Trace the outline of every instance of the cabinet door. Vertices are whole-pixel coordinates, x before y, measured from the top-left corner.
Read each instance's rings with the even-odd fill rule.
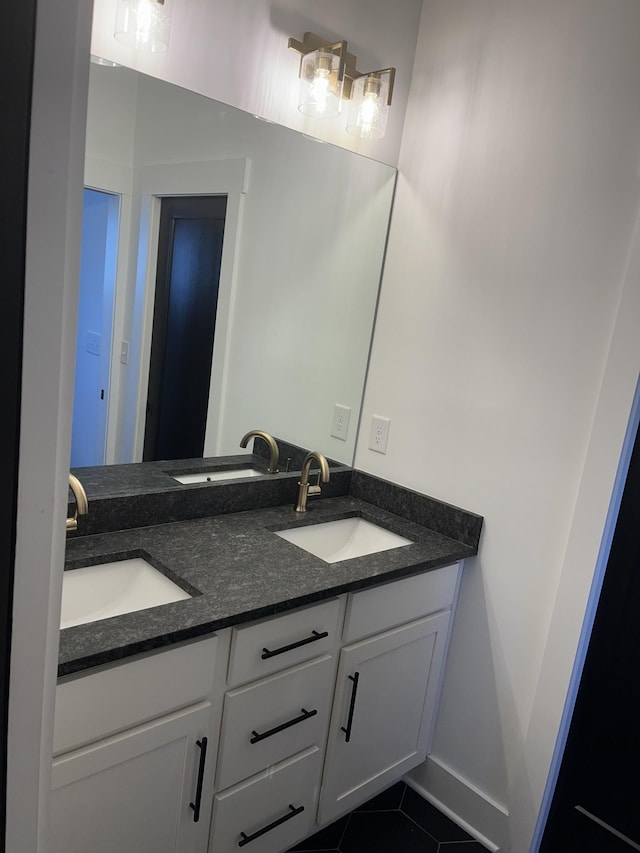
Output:
[[[210,703],[203,703],[58,757],[54,759],[50,850],[54,853],[134,853],[202,853],[206,850],[212,800],[212,767],[215,757],[215,742],[208,741],[208,762],[201,763],[203,736],[207,736],[210,723]],[[201,794],[201,807],[198,822],[194,821],[195,813],[189,803],[197,804],[199,787]]]
[[[334,819],[390,784],[424,759],[427,753],[450,613],[446,611],[408,624],[346,647],[342,650],[323,781],[318,822],[322,824]]]

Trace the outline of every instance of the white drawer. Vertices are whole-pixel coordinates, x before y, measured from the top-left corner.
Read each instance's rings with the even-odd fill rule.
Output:
[[[451,565],[348,595],[347,608],[343,640],[349,642],[384,631],[401,624],[409,622],[431,613],[450,608],[454,599],[460,564]]]
[[[326,734],[335,680],[335,658],[327,655],[227,693],[225,699],[217,774],[217,789],[223,789],[313,745],[323,745]]]
[[[246,625],[233,630],[228,682],[232,686],[256,679],[325,653],[334,647],[339,633],[338,621],[341,613],[341,603],[339,599],[332,599],[320,604],[296,610],[286,614]]]
[[[57,685],[54,733],[54,756],[196,703],[212,694],[217,637],[213,636],[206,639],[170,647],[123,663],[98,669],[62,681]]]
[[[272,768],[215,796],[210,850],[216,853],[236,853],[244,848],[251,853],[281,853],[308,835],[315,817],[319,792],[322,754],[318,747],[313,747]]]

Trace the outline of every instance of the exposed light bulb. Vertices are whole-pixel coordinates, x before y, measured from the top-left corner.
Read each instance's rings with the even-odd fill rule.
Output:
[[[320,49],[304,56],[302,61],[299,109],[303,114],[320,118],[327,118],[337,116],[340,112],[343,84],[343,80],[338,79],[338,73],[340,65],[340,57],[328,50]]]
[[[313,81],[309,87],[309,101],[314,105],[316,112],[320,115],[324,115],[327,109],[328,100],[330,93],[329,79],[327,71],[319,68]]]
[[[384,137],[389,107],[387,102],[388,84],[376,72],[356,79],[353,84],[349,115],[346,129],[349,133],[364,139],[378,139]]]
[[[135,36],[137,41],[146,47],[149,42],[154,19],[152,6],[150,0],[139,0],[139,2],[135,24]]]
[[[357,123],[361,130],[363,135],[367,136],[371,133],[374,126],[379,118],[380,112],[377,95],[370,93],[365,96],[358,110]]]
[[[114,35],[117,40],[130,47],[149,52],[162,52],[167,50],[168,46],[170,27],[170,9],[164,0],[118,0],[116,15],[116,22]]]

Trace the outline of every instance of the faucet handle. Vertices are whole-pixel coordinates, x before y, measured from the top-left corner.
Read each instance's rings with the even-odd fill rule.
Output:
[[[317,473],[317,479],[315,485],[309,485],[307,492],[308,495],[316,495],[321,494],[322,490],[320,485],[322,473],[320,470]]]

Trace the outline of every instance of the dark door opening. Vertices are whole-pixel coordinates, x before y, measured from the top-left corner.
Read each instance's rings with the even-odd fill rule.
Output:
[[[640,658],[640,451],[640,431],[636,437],[603,583],[563,758],[541,846],[540,853],[629,853],[640,850],[640,821],[638,767],[640,756],[640,728],[638,721],[640,702],[640,679],[637,674]]]
[[[143,459],[148,460],[189,458],[203,455],[212,361],[216,313],[226,210],[226,196],[163,197],[161,208],[157,272]]]

